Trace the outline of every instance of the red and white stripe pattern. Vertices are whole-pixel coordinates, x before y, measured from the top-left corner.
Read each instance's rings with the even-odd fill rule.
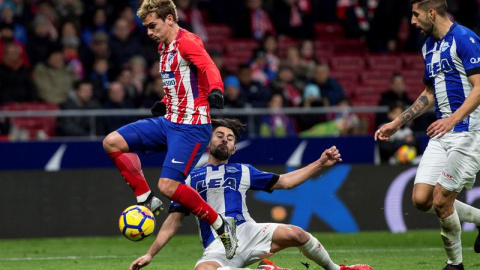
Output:
[[[210,123],[209,106],[207,99],[208,95],[212,89],[219,89],[223,91],[223,83],[219,72],[215,65],[206,51],[200,38],[184,29],[180,28],[179,32],[175,40],[168,45],[160,44],[158,48],[160,57],[160,72],[162,77],[165,94],[163,101],[167,107],[166,119],[172,122],[182,124],[206,124]]]

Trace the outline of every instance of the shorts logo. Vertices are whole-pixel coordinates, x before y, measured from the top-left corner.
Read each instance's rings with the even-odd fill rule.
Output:
[[[443,176],[451,180],[453,179],[453,176],[443,171],[442,172],[442,176]]]

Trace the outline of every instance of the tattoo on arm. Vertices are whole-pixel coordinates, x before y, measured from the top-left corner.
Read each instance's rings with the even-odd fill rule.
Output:
[[[425,96],[420,96],[414,103],[413,105],[406,110],[400,115],[400,119],[402,120],[402,124],[405,124],[409,122],[420,115],[428,105],[429,103],[429,99]]]

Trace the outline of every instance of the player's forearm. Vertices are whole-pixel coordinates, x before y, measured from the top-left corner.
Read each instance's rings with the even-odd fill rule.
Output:
[[[276,188],[283,189],[290,189],[295,187],[303,183],[308,180],[313,176],[320,171],[323,166],[320,165],[320,161],[317,160],[300,169],[284,174],[280,175],[279,184],[281,185]]]
[[[412,105],[399,116],[394,120],[399,126],[404,125],[421,115],[430,109],[434,104],[434,99],[433,94],[430,90],[425,89],[422,93]]]
[[[157,237],[155,241],[151,246],[147,253],[149,255],[153,258],[170,240],[178,230],[181,224],[181,221],[184,215],[180,213],[175,212],[170,214],[164,222],[158,233]]]

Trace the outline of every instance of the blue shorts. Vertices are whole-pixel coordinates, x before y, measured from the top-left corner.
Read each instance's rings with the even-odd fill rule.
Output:
[[[209,143],[211,136],[212,128],[210,124],[194,125],[173,123],[162,117],[155,117],[151,118],[143,119],[119,128],[117,131],[125,140],[129,147],[129,151],[141,151],[146,154],[167,151],[160,177],[175,180],[184,183],[185,178],[195,166]]]

